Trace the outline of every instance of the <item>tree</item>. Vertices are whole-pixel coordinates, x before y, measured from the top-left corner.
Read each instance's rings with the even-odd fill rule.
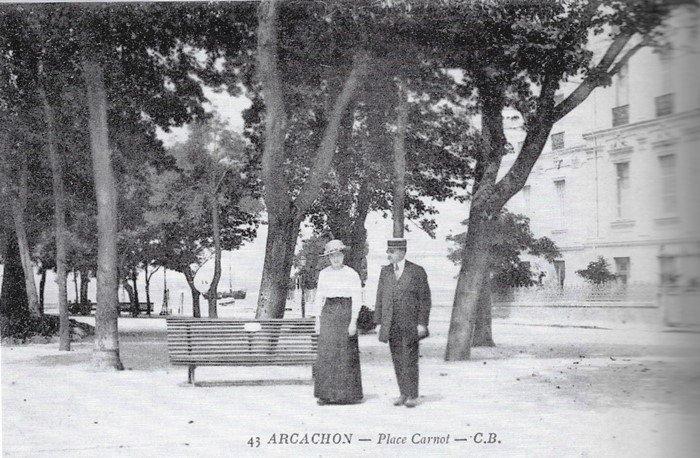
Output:
[[[603,256],[599,256],[596,261],[589,262],[586,269],[577,270],[576,273],[582,277],[587,281],[595,285],[600,285],[616,280],[616,275],[609,270],[609,263]]]
[[[473,346],[495,346],[492,335],[491,319],[492,307],[491,295],[492,287],[532,286],[537,282],[536,273],[532,271],[529,265],[522,262],[521,255],[526,253],[536,257],[543,257],[549,264],[561,255],[555,243],[547,237],[535,238],[529,226],[529,220],[526,216],[512,213],[504,209],[491,226],[490,245],[489,249],[491,254],[489,267],[484,275],[477,305]],[[461,264],[463,259],[463,248],[467,232],[449,236],[446,239],[458,247],[451,250],[447,257],[455,264]],[[468,219],[461,223],[468,224]]]
[[[48,100],[44,81],[43,66],[40,61],[38,72],[40,76],[38,92],[43,107],[47,136],[47,148],[52,172],[54,207],[54,216],[56,253],[55,262],[56,266],[59,301],[59,333],[60,337],[59,350],[69,351],[71,339],[66,283],[67,241],[66,208],[66,201],[64,188],[63,167],[57,150],[56,139],[56,131],[54,111]]]
[[[48,73],[59,73],[85,96],[88,116],[74,118],[77,123],[84,119],[89,127],[95,172],[106,175],[94,177],[98,211],[98,297],[94,364],[98,367],[121,368],[118,356],[116,265],[116,207],[115,178],[110,171],[112,159],[118,159],[119,155],[110,150],[113,135],[120,130],[119,123],[135,119],[155,140],[155,125],[166,129],[205,115],[202,105],[204,99],[200,79],[216,80],[216,60],[210,56],[203,60],[196,58],[197,46],[210,41],[204,34],[212,25],[218,32],[223,23],[230,24],[223,30],[234,32],[240,27],[240,21],[229,21],[231,14],[217,14],[222,8],[209,5],[138,5],[134,4],[64,5],[3,5],[0,11],[3,33],[12,36],[18,46],[2,56],[30,63],[38,54],[23,51],[37,47],[45,48],[44,65]],[[30,93],[36,90],[36,79],[23,80],[21,89]],[[37,29],[45,31],[41,38],[30,32]],[[227,38],[235,42],[237,35],[232,32]],[[28,23],[39,24],[37,28],[28,27]]]
[[[175,145],[168,152],[175,160],[175,167],[158,173],[153,169],[148,180],[151,184],[149,208],[144,216],[154,236],[149,250],[155,264],[183,273],[191,289],[194,316],[199,316],[199,290],[194,282],[195,275],[201,266],[213,256],[215,261],[215,272],[206,295],[209,301],[209,317],[217,317],[216,293],[221,271],[221,250],[236,250],[244,241],[252,239],[255,235],[257,225],[259,190],[258,176],[255,172],[255,158],[240,136],[230,131],[221,120],[213,119],[205,123],[198,123],[191,126],[191,133],[186,142]]]
[[[477,159],[467,233],[453,307],[445,357],[447,361],[469,359],[479,296],[485,273],[489,266],[491,224],[508,200],[521,189],[543,149],[553,125],[585,100],[595,88],[607,85],[620,68],[642,47],[650,45],[671,8],[669,4],[654,0],[623,2],[604,0],[590,0],[578,2],[545,1],[530,3],[500,1],[469,3],[451,3],[437,11],[427,6],[411,14],[427,46],[432,46],[435,53],[444,57],[445,67],[463,70],[459,91],[481,114],[481,156]],[[502,158],[510,149],[504,132],[503,113],[506,108],[518,110],[524,122],[525,140],[511,168],[501,178],[498,174]],[[590,37],[607,33],[610,39],[609,45],[601,57],[586,48]],[[561,93],[560,84],[575,77],[582,80],[571,93]]]
[[[300,225],[318,195],[323,181],[328,173],[335,152],[341,121],[368,67],[368,59],[365,51],[349,51],[356,43],[324,40],[309,35],[313,33],[329,33],[327,24],[317,16],[315,21],[310,21],[311,15],[305,16],[306,21],[294,23],[295,16],[309,14],[308,10],[299,7],[286,9],[284,13],[284,31],[300,31],[310,38],[305,44],[315,49],[310,53],[308,48],[303,50],[307,66],[301,67],[301,62],[285,52],[291,49],[282,47],[278,25],[281,6],[278,0],[260,2],[258,15],[257,70],[265,106],[264,148],[262,155],[262,177],[269,229],[256,318],[283,316],[294,250]],[[313,148],[315,158],[306,178],[293,186],[285,172],[288,155],[286,143],[290,116],[289,101],[284,99],[286,94],[296,97],[300,92],[293,77],[317,68],[331,68],[335,74],[323,74],[310,78],[316,92],[322,80],[328,89],[328,109],[316,118],[322,121],[322,136]],[[345,59],[341,49],[348,52]],[[308,65],[312,59],[315,65]],[[280,62],[286,66],[281,69]],[[284,60],[279,57],[282,52]]]

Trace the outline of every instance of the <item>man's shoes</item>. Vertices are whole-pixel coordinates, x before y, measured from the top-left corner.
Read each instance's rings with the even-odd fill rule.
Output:
[[[404,405],[405,401],[406,403],[407,398],[405,395],[401,395],[400,397],[395,400],[394,399],[393,405],[395,406],[399,406]]]
[[[330,403],[329,402],[329,401],[320,398],[316,401],[319,406],[324,406]]]
[[[417,406],[418,404],[418,398],[409,398],[405,400],[404,405],[407,407],[412,408]]]

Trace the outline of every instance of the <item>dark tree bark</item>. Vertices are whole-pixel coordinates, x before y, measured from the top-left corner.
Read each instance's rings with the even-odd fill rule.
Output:
[[[86,59],[82,65],[83,78],[87,87],[87,96],[89,112],[89,125],[94,182],[97,199],[97,221],[98,243],[97,272],[97,305],[95,323],[95,343],[93,355],[93,367],[100,369],[124,369],[119,354],[118,318],[119,314],[117,264],[117,200],[115,183],[108,140],[107,103],[102,69],[99,63],[91,59]]]
[[[0,315],[6,317],[11,327],[29,319],[31,315],[29,310],[23,269],[20,256],[19,249],[14,231],[8,230],[6,234],[7,245],[4,261],[4,268],[0,293]]]
[[[27,153],[23,151],[20,154],[21,163],[17,186],[17,195],[12,201],[11,207],[12,211],[17,242],[19,249],[21,262],[24,272],[25,289],[30,312],[35,318],[41,316],[38,296],[34,277],[33,264],[31,260],[30,251],[27,235],[25,219],[25,212],[27,204],[28,182],[28,178],[29,174]]]
[[[88,295],[88,291],[90,279],[90,271],[87,269],[80,269],[80,303],[82,307],[88,307],[89,303],[90,303]]]
[[[136,269],[131,269],[131,278],[133,285],[133,300],[131,306],[131,313],[132,317],[137,317],[140,313],[140,302],[138,292],[138,288],[137,283],[138,273]]]
[[[46,269],[42,267],[40,270],[39,294],[39,301],[40,307],[42,314],[44,313],[45,297],[46,273]]]
[[[191,292],[193,312],[193,317],[197,318],[201,317],[200,304],[200,291],[196,288],[194,280],[195,274],[189,266],[184,269],[182,273],[183,273],[190,288]]]
[[[42,102],[47,131],[47,146],[52,172],[54,204],[54,228],[56,248],[56,267],[58,291],[59,309],[59,350],[70,351],[71,334],[67,294],[67,267],[66,263],[67,253],[67,244],[66,237],[67,227],[65,218],[66,210],[66,201],[63,180],[63,167],[57,150],[54,114],[42,83],[39,90]],[[76,293],[76,306],[79,301]]]

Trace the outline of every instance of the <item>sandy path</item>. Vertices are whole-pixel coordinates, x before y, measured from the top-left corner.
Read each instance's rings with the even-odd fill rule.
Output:
[[[668,332],[658,329],[595,329],[517,325],[500,320],[493,325],[498,348],[476,348],[470,362],[446,363],[441,359],[446,339],[446,323],[435,322],[421,352],[421,405],[414,410],[390,405],[397,391],[387,347],[376,341],[376,335],[361,335],[360,342],[365,402],[354,406],[316,406],[310,385],[185,387],[186,369],[168,365],[163,319],[120,319],[122,360],[127,370],[120,372],[95,372],[90,369],[91,342],[77,343],[70,353],[58,352],[56,344],[2,347],[2,425],[3,453],[7,456],[87,457],[102,456],[164,457],[259,456],[527,456],[695,456],[700,447],[693,433],[699,420],[700,334]],[[217,381],[249,379],[310,379],[309,367],[263,368],[204,368],[198,369],[198,380]],[[443,444],[414,444],[420,440],[448,442]],[[331,443],[299,444],[304,441]]]

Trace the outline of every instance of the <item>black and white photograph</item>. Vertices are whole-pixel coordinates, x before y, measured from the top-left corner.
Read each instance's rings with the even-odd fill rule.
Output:
[[[696,0],[341,0],[13,2],[0,0],[0,449],[5,457],[652,457],[693,458],[700,454],[700,87],[700,2]]]

